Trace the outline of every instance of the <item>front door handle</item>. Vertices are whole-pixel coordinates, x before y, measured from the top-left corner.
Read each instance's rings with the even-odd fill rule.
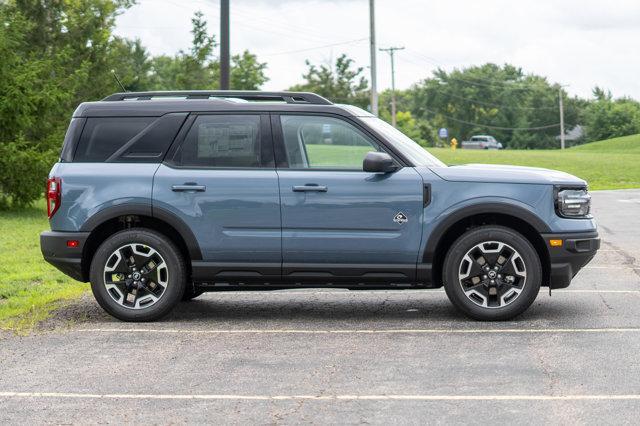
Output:
[[[177,192],[202,192],[206,191],[206,186],[193,183],[186,183],[182,185],[173,185],[172,187],[172,191]]]
[[[295,192],[327,192],[328,190],[327,186],[320,185],[314,184],[307,184],[305,185],[293,186],[292,190]]]

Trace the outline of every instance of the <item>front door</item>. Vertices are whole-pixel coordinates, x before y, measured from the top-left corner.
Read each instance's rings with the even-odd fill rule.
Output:
[[[273,150],[268,115],[252,114],[204,114],[191,117],[185,126],[190,126],[183,141],[160,167],[155,175],[153,189],[153,207],[155,212],[161,209],[175,215],[187,225],[195,236],[203,258],[193,262],[193,274],[196,281],[226,282],[251,279],[263,282],[272,282],[280,280],[281,264],[281,232],[278,178],[274,167]]]
[[[273,115],[272,122],[276,137],[276,150],[282,158],[278,158],[278,171],[281,199],[283,263],[283,279],[296,282],[363,282],[378,281],[390,283],[413,281],[422,232],[423,210],[423,182],[421,177],[412,167],[403,167],[394,173],[380,174],[364,172],[362,166],[365,153],[372,151],[385,151],[383,146],[353,123],[339,117],[316,115],[282,115]]]

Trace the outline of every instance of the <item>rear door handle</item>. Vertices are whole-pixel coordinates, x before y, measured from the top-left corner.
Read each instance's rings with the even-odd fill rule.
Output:
[[[327,186],[325,186],[314,184],[307,184],[305,185],[293,186],[292,190],[295,192],[327,192],[328,190]]]
[[[206,191],[206,186],[193,183],[186,183],[182,185],[173,185],[172,187],[172,191],[177,192],[202,192]]]

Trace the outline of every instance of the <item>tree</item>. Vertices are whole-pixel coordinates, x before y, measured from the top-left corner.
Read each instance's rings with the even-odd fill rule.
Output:
[[[265,74],[267,64],[259,62],[256,55],[252,54],[246,49],[241,55],[233,55],[231,59],[230,81],[232,89],[241,90],[258,90],[268,79]]]
[[[640,133],[640,103],[628,98],[624,98],[613,100],[611,94],[596,87],[594,90],[595,101],[589,104],[585,113],[586,134],[589,140],[601,140]]]
[[[214,36],[208,36],[207,23],[202,12],[197,12],[192,19],[192,45],[189,51],[180,51],[176,56],[168,56],[164,55],[156,57],[151,60],[151,72],[149,84],[149,89],[158,90],[219,89],[220,67],[219,60],[214,55],[215,49],[218,45]],[[238,90],[258,90],[268,79],[265,73],[267,65],[258,61],[257,56],[245,50],[242,54],[232,56],[231,61],[230,77],[231,88]]]
[[[491,134],[510,148],[550,148],[559,146],[556,138],[559,133],[558,87],[551,84],[543,77],[524,73],[521,69],[507,64],[502,67],[491,63],[448,72],[441,69],[434,71],[433,76],[416,84],[409,89],[409,109],[417,119],[426,119],[437,127],[447,127],[452,135],[460,141],[478,133]],[[580,106],[576,98],[570,98],[563,92],[565,107],[565,127],[570,128],[578,124],[579,110]],[[515,128],[538,128],[529,130],[507,130]]]
[[[112,56],[108,54],[114,43],[112,32],[116,16],[133,2],[126,0],[94,0],[72,1],[48,0],[8,0],[0,3],[0,170],[0,204],[24,205],[41,196],[43,183],[50,165],[55,161],[70,116],[80,102],[97,99],[112,91],[113,79],[110,73]]]
[[[347,54],[341,54],[337,59],[334,66],[321,65],[317,66],[310,63],[310,61],[305,61],[308,68],[307,72],[303,75],[304,83],[293,86],[288,90],[297,91],[308,91],[313,92],[325,97],[335,103],[344,103],[358,106],[362,108],[367,108],[369,104],[369,95],[368,82],[364,76],[362,67],[353,68],[354,60],[347,57]]]

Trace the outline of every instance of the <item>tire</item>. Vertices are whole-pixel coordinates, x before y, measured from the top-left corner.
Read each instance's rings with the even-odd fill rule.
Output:
[[[198,288],[191,284],[190,284],[186,286],[185,291],[183,295],[181,300],[184,302],[192,300],[203,294],[205,291],[199,288]]]
[[[541,263],[538,254],[532,245],[524,236],[509,228],[501,226],[482,226],[468,231],[456,240],[450,248],[444,261],[443,274],[445,292],[454,306],[464,314],[474,319],[484,321],[498,321],[511,319],[522,313],[533,303],[540,289],[542,277]]]
[[[157,320],[168,314],[182,298],[186,287],[186,271],[185,262],[178,248],[165,236],[152,230],[141,228],[135,228],[114,233],[100,245],[91,262],[90,273],[92,291],[97,301],[105,311],[119,320],[133,322],[143,322]]]

